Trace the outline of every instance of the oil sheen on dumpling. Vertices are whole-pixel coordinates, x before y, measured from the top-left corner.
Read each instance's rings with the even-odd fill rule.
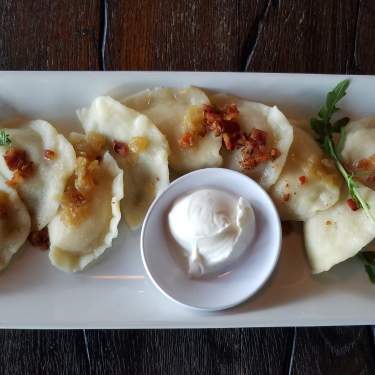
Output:
[[[236,104],[239,111],[239,116],[238,120],[242,131],[249,133],[254,128],[267,132],[267,149],[276,148],[281,154],[275,160],[262,163],[252,170],[245,173],[253,178],[262,185],[265,189],[269,189],[277,180],[285,163],[289,149],[293,140],[293,128],[285,116],[280,111],[277,107],[270,107],[260,103],[251,102],[240,98],[222,94],[218,94],[210,97],[213,104],[221,109],[230,104]],[[234,151],[223,153],[224,165],[225,167],[243,172],[240,167],[241,153],[239,149]]]
[[[131,108],[143,113],[149,117],[167,138],[171,151],[169,159],[170,167],[179,174],[206,167],[216,167],[222,165],[222,158],[220,154],[220,150],[222,142],[222,137],[216,137],[211,132],[200,138],[196,145],[190,148],[181,148],[179,142],[185,132],[187,131],[195,109],[199,110],[204,104],[210,104],[209,97],[201,90],[194,87],[190,87],[181,90],[172,88],[161,88],[149,89],[123,99],[122,102]]]
[[[291,147],[284,167],[277,181],[270,189],[270,194],[277,207],[281,217],[284,220],[297,220],[302,221],[312,216],[318,211],[324,210],[332,206],[338,201],[340,194],[341,179],[336,170],[332,161],[326,158],[322,150],[313,138],[303,130],[296,127],[294,129],[294,139]]]
[[[123,172],[117,165],[111,155],[107,152],[92,172],[95,183],[85,206],[81,206],[83,199],[75,198],[78,193],[73,191],[78,179],[73,181],[71,187],[72,194],[68,194],[68,199],[73,199],[73,203],[68,201],[65,207],[63,203],[58,214],[48,226],[50,242],[50,249],[49,256],[53,265],[62,270],[68,272],[80,271],[97,258],[112,244],[112,240],[118,236],[118,224],[121,218],[120,201],[123,197]],[[74,208],[73,204],[79,204],[78,211]],[[67,212],[64,210],[72,210]]]
[[[46,121],[38,120],[25,123],[19,128],[9,128],[3,130],[10,136],[11,142],[11,146],[0,146],[0,172],[6,179],[11,180],[14,172],[9,169],[4,157],[10,149],[22,150],[26,152],[28,160],[32,162],[32,172],[29,177],[26,177],[15,186],[21,198],[26,205],[30,213],[32,222],[32,231],[38,231],[45,227],[53,218],[56,214],[59,206],[59,199],[64,190],[65,185],[68,178],[73,172],[75,160],[75,153],[73,148],[69,142],[60,134],[58,134],[54,127]]]
[[[335,205],[327,210],[319,212],[304,223],[304,230],[305,246],[313,273],[318,273],[329,270],[333,266],[354,256],[375,237],[375,225],[366,215],[362,208],[355,211],[350,209],[346,201],[349,198],[346,192]],[[370,206],[373,217],[375,213],[375,192],[360,184],[360,193]]]
[[[159,192],[163,190],[169,183],[168,155],[169,151],[168,142],[164,136],[148,117],[136,111],[121,104],[110,97],[97,97],[89,108],[78,110],[78,116],[86,133],[98,133],[105,136],[109,144],[112,144],[111,153],[125,173],[124,193],[125,197],[122,203],[123,213],[125,220],[131,229],[136,229],[141,225],[150,205]]]
[[[13,256],[20,248],[26,240],[29,234],[31,222],[29,214],[25,206],[18,196],[17,192],[12,188],[7,185],[5,179],[0,176],[0,270],[3,270],[8,264]]]
[[[346,134],[344,146],[342,152],[343,159],[350,170],[355,174],[356,178],[369,187],[375,190],[375,117],[371,117],[349,123],[345,129],[345,134]]]

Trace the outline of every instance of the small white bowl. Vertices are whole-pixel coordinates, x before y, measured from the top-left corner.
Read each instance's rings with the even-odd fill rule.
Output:
[[[173,301],[188,307],[201,310],[212,311],[226,309],[239,304],[255,294],[265,283],[272,273],[278,261],[281,245],[281,225],[279,216],[272,201],[266,192],[255,182],[243,174],[228,169],[216,168],[209,168],[195,171],[181,177],[169,185],[152,204],[147,214],[142,228],[141,239],[141,248],[143,264],[149,276],[158,289],[165,295]],[[256,235],[248,250],[238,261],[219,274],[205,278],[195,279],[189,278],[184,265],[180,260],[179,249],[169,232],[167,217],[170,209],[176,199],[191,191],[207,187],[217,188],[241,196],[249,201],[254,210],[256,221]]]

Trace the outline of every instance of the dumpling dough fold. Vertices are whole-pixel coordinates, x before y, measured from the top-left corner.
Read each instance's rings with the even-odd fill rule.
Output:
[[[26,205],[30,213],[32,222],[32,231],[38,231],[45,227],[53,218],[57,213],[60,202],[60,198],[63,192],[67,180],[73,172],[75,163],[75,152],[71,144],[60,134],[56,130],[52,125],[45,121],[41,120],[36,120],[25,123],[18,128],[12,128],[2,129],[9,135],[12,142],[10,146],[0,146],[0,172],[6,179],[10,180],[14,173],[9,169],[4,159],[4,156],[10,147],[26,151],[27,156],[34,164],[34,171],[32,175],[26,178],[16,186],[19,195]],[[54,151],[54,157],[50,159],[45,158],[45,150]]]
[[[273,161],[262,163],[251,171],[245,172],[240,168],[241,152],[238,150],[223,153],[224,167],[240,171],[245,173],[254,179],[266,189],[268,189],[275,183],[279,176],[285,163],[291,145],[293,140],[293,128],[287,119],[277,107],[270,107],[260,103],[251,102],[240,98],[223,94],[217,94],[210,97],[212,103],[221,109],[230,104],[236,104],[239,111],[239,116],[238,120],[242,131],[249,133],[254,128],[267,132],[267,149],[275,148],[280,152],[280,156]]]
[[[193,107],[201,107],[206,104],[210,104],[210,101],[206,94],[200,89],[195,87],[189,87],[184,89],[166,88],[147,89],[121,100],[125,105],[138,111],[148,116],[166,137],[170,146],[171,150],[169,161],[171,169],[179,174],[186,173],[196,169],[208,167],[216,167],[222,165],[222,159],[220,152],[222,141],[222,137],[217,137],[212,133],[208,133],[203,137],[201,137],[196,145],[190,148],[181,148],[179,141],[186,131],[185,122],[190,109]]]
[[[14,254],[19,250],[26,240],[30,232],[30,228],[31,224],[30,217],[26,208],[15,190],[7,185],[3,177],[0,176],[0,271],[4,269],[9,263]]]
[[[105,250],[111,246],[112,240],[118,236],[118,224],[121,218],[120,205],[120,201],[123,197],[123,171],[119,169],[115,161],[109,153],[105,153],[103,159],[100,164],[99,170],[95,177],[96,184],[90,204],[90,214],[83,222],[78,225],[67,224],[64,220],[62,216],[61,210],[48,226],[50,241],[50,248],[49,257],[53,265],[62,270],[68,272],[73,272],[82,270],[90,263],[103,254]]]
[[[335,168],[334,162],[326,157],[318,144],[310,135],[300,128],[294,127],[294,139],[285,164],[277,181],[270,189],[270,194],[283,220],[292,220],[303,221],[309,218],[319,211],[327,209],[336,203],[340,196],[340,189],[342,180]]]
[[[113,147],[110,148],[111,155],[115,158],[120,168],[124,170],[125,179],[124,192],[125,197],[122,203],[122,209],[125,220],[131,229],[137,229],[142,223],[148,209],[154,199],[169,183],[168,155],[169,151],[168,142],[164,136],[148,117],[134,110],[123,105],[110,97],[106,96],[96,98],[89,108],[84,108],[77,111],[78,116],[86,133],[94,132],[106,136],[109,145],[114,141],[124,143],[129,150],[127,156],[115,152]]]
[[[329,270],[333,266],[354,256],[364,247],[374,239],[375,235],[375,224],[366,215],[363,209],[359,209],[355,211],[351,210],[346,202],[349,197],[347,192],[342,195],[340,200],[332,207],[326,210],[319,212],[304,223],[304,232],[305,244],[307,253],[313,273],[318,273]],[[375,215],[375,192],[362,185],[359,188],[362,196],[370,206],[370,211],[373,216]]]

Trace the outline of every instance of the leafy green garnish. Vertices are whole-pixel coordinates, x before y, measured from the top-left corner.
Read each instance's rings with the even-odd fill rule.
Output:
[[[0,146],[8,145],[11,144],[11,140],[9,134],[7,134],[4,130],[0,130]]]
[[[358,185],[354,179],[352,174],[346,169],[341,161],[341,153],[345,140],[345,127],[349,121],[349,118],[345,117],[338,120],[332,123],[332,117],[339,109],[336,104],[346,95],[346,91],[350,83],[350,80],[343,80],[331,91],[327,94],[326,101],[320,110],[317,117],[311,119],[310,125],[316,134],[318,141],[323,149],[334,161],[340,173],[345,181],[350,195],[353,201],[356,203],[357,207],[362,208],[371,221],[375,222],[370,212],[369,205],[361,195],[359,191]],[[334,136],[335,132],[340,134],[338,143],[336,144],[334,140]]]
[[[363,252],[359,254],[358,253],[358,257],[364,265],[366,271],[370,280],[374,285],[375,283],[375,252]]]

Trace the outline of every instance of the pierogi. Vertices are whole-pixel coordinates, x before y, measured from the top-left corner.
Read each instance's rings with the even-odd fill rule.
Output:
[[[100,161],[92,160],[82,157],[78,157],[75,173],[70,179],[65,190],[61,207],[58,214],[48,226],[50,242],[50,248],[49,257],[53,265],[61,270],[68,272],[74,272],[82,270],[101,255],[112,245],[112,240],[118,236],[118,224],[121,218],[120,201],[123,197],[123,172],[117,165],[111,155],[107,151]]]
[[[0,172],[16,190],[30,212],[32,231],[39,231],[47,225],[57,213],[63,191],[67,180],[74,170],[75,154],[73,147],[51,124],[42,120],[36,120],[23,123],[20,127],[3,129],[9,136],[11,141],[10,145],[0,146]]]
[[[338,202],[329,209],[319,212],[304,223],[304,232],[305,244],[307,253],[313,273],[317,273],[327,271],[333,266],[354,256],[364,247],[374,239],[375,235],[375,225],[373,221],[369,219],[363,209],[359,209],[354,211],[349,208],[347,203],[348,193],[344,192]],[[365,186],[358,184],[360,193],[364,199],[369,205],[372,216],[375,216],[375,192]]]
[[[222,137],[218,137],[210,132],[199,138],[198,142],[192,147],[185,148],[181,147],[180,141],[185,133],[193,126],[195,122],[199,122],[203,120],[203,105],[210,104],[210,100],[204,92],[198,88],[193,87],[189,87],[184,89],[164,88],[147,89],[121,100],[127,106],[147,115],[167,138],[171,151],[169,158],[169,162],[171,169],[179,174],[185,173],[197,169],[208,167],[216,167],[222,165],[222,158],[220,154],[220,150],[222,142]]]
[[[97,97],[89,107],[76,111],[86,133],[98,133],[106,137],[112,155],[123,170],[125,175],[124,190],[125,197],[122,204],[122,209],[125,220],[131,229],[137,229],[142,223],[148,209],[154,199],[169,183],[168,155],[169,151],[168,142],[164,136],[148,117],[134,110],[123,105],[110,97]]]
[[[336,203],[340,196],[340,188],[342,181],[334,165],[334,162],[325,155],[315,140],[307,133],[299,128],[294,127],[294,139],[285,164],[277,181],[270,189],[270,194],[277,207],[280,215],[283,220],[292,220],[303,221],[314,215],[317,212],[327,209]]]
[[[368,187],[375,189],[375,117],[370,117],[351,122],[345,127],[345,140],[342,151],[342,156],[344,161],[348,167],[354,174],[355,177]]]
[[[12,257],[20,248],[26,240],[30,232],[31,223],[29,214],[25,206],[14,189],[8,186],[4,178],[0,176],[0,271],[4,269],[9,263]]]
[[[239,112],[238,122],[242,131],[249,133],[254,129],[258,129],[267,133],[267,149],[269,150],[273,148],[278,150],[280,154],[275,160],[270,160],[260,164],[255,168],[249,171],[245,171],[241,168],[240,164],[242,156],[240,150],[236,150],[229,152],[223,151],[223,163],[224,167],[240,171],[245,173],[254,179],[266,189],[269,189],[277,180],[285,163],[291,145],[293,140],[293,128],[285,116],[280,111],[277,107],[270,107],[260,103],[251,102],[240,98],[223,94],[217,94],[210,97],[212,103],[219,108],[223,108],[228,105],[235,104]]]

